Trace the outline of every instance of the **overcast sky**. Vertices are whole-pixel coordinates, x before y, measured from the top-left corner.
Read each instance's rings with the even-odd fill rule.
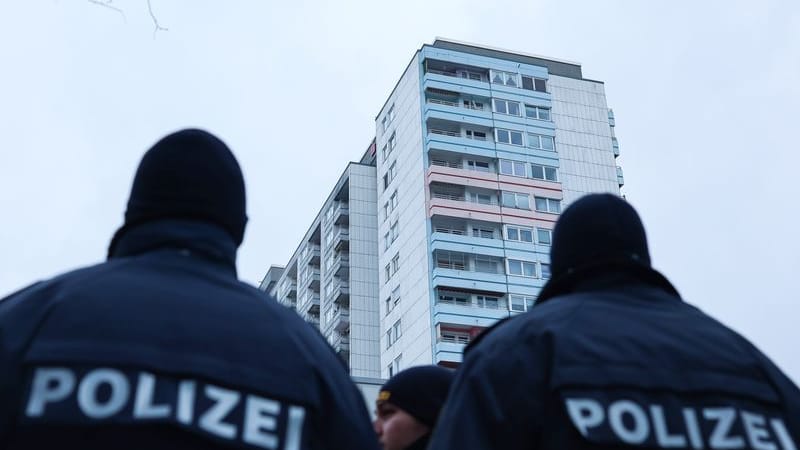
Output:
[[[800,1],[780,1],[477,1],[409,0],[394,2],[152,0],[153,11],[166,31],[155,33],[145,0],[113,0],[125,14],[82,0],[0,0],[0,297],[37,280],[103,260],[109,238],[121,223],[130,183],[140,156],[158,138],[181,127],[198,126],[216,133],[230,145],[243,167],[248,191],[249,226],[238,263],[240,278],[257,285],[270,264],[285,264],[348,161],[358,159],[374,135],[374,118],[416,49],[439,36],[581,62],[585,77],[605,81],[608,103],[614,110],[626,184],[622,191],[643,216],[655,266],[671,279],[688,302],[693,303],[751,339],[796,381],[800,380],[797,279],[800,272],[800,240],[797,233],[798,205],[796,130],[800,121]]]

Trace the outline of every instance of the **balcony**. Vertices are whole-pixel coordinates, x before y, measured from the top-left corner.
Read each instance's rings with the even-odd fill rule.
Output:
[[[309,268],[305,270],[305,276],[300,283],[300,289],[312,289],[315,291],[319,292],[320,284],[320,270],[310,265]]]
[[[332,312],[331,322],[330,326],[332,326],[334,330],[341,334],[343,334],[349,330],[350,323],[349,318],[349,310],[345,308],[337,308]]]
[[[333,301],[338,304],[343,305],[349,304],[349,282],[340,280],[335,284],[334,288],[333,297]]]
[[[349,262],[349,256],[346,254],[339,253],[335,258],[332,266],[332,270],[335,275],[339,277],[345,278],[348,276],[350,267]]]
[[[349,355],[350,348],[349,347],[349,337],[336,333],[334,333],[330,339],[330,343],[336,353],[345,358]]]
[[[320,294],[312,290],[308,290],[304,295],[302,299],[298,302],[300,306],[299,312],[303,313],[307,313],[317,315],[319,314],[320,306]]]
[[[302,254],[300,259],[300,263],[304,265],[320,266],[320,246],[315,244],[307,244],[306,248]]]
[[[319,329],[320,325],[320,319],[318,315],[309,315],[305,317],[306,322],[310,324],[316,328]]]
[[[613,152],[615,157],[619,157],[620,155],[620,149],[618,140],[614,137],[612,137],[612,144]]]
[[[340,251],[349,249],[349,232],[347,228],[341,227],[343,228],[338,228],[334,236],[334,248],[336,251]]]
[[[623,171],[621,167],[617,165],[616,170],[617,179],[619,187],[623,187],[624,185],[624,180]]]
[[[297,289],[297,285],[295,281],[287,278],[281,286],[281,288],[278,294],[279,297],[282,298],[292,299],[296,298]]]
[[[347,226],[349,222],[349,204],[344,202],[339,202],[336,206],[334,213],[334,223],[337,225],[342,225]]]

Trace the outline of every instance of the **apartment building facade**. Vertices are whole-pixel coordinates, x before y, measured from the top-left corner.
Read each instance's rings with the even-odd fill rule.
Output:
[[[348,329],[351,353],[347,356],[353,376],[387,378],[405,367],[422,364],[459,365],[464,346],[484,329],[500,319],[529,310],[549,275],[549,249],[554,225],[562,209],[581,195],[592,192],[621,193],[622,172],[615,162],[620,150],[614,132],[614,117],[606,102],[603,83],[583,78],[580,64],[441,39],[418,50],[377,115],[375,141],[357,167],[374,183],[356,195],[372,199],[370,220],[354,222],[351,207],[348,235],[362,234],[364,244],[373,245],[371,253],[363,249],[364,263],[372,263],[358,281],[352,279],[353,248],[350,240],[350,319]],[[340,305],[340,290],[328,291],[327,279],[343,280],[335,266],[337,238],[326,237],[325,216],[333,213],[332,223],[342,230],[335,204],[343,202],[338,183],[286,269],[271,268],[262,284],[282,302],[295,308],[335,343],[338,321],[325,317],[325,305]],[[367,372],[352,356],[354,333],[372,342],[358,351],[371,351]],[[358,326],[353,319],[353,282],[364,283],[358,308],[369,312]],[[300,292],[318,302],[322,316],[312,314]],[[310,283],[301,273],[312,266]],[[333,255],[332,266],[323,263]]]

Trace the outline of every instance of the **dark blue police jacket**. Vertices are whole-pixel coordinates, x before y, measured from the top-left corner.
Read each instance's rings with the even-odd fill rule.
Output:
[[[800,444],[800,392],[777,367],[744,338],[680,299],[666,279],[634,273],[618,275],[590,274],[562,293],[551,293],[526,314],[510,319],[490,330],[467,351],[429,449],[596,449],[619,448],[729,449],[796,450]]]
[[[109,261],[31,286],[0,302],[0,448],[163,449],[202,448],[301,449],[377,448],[363,398],[349,378],[345,367],[320,335],[295,314],[260,291],[236,280],[234,243],[222,229],[202,223],[173,220],[153,222],[129,229],[118,243]]]

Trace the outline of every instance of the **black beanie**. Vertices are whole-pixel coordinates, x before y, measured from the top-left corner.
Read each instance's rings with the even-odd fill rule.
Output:
[[[125,215],[125,224],[116,234],[110,246],[110,254],[117,240],[130,227],[154,220],[168,218],[198,220],[214,223],[228,232],[238,246],[242,241],[247,220],[245,208],[245,188],[242,172],[234,156],[224,142],[208,132],[197,129],[186,129],[171,134],[161,139],[144,155],[136,172]]]
[[[649,268],[651,264],[644,227],[637,213],[625,200],[610,194],[590,194],[581,198],[568,207],[562,214],[555,226],[551,251],[551,278],[555,280],[575,270],[586,266],[605,262],[630,263]]]
[[[430,365],[413,367],[400,372],[385,383],[378,394],[378,402],[387,402],[401,409],[425,425],[432,428],[435,424],[439,414],[446,400],[449,389],[454,377],[453,371],[439,366]]]

